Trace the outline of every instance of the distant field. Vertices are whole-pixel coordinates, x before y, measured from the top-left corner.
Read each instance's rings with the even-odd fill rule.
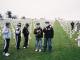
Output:
[[[22,45],[23,47],[23,36],[22,38],[21,45],[21,49],[18,51],[16,50],[15,45],[15,40],[12,36],[12,38],[10,42],[10,46],[9,51],[11,55],[8,57],[6,57],[2,55],[3,45],[2,34],[0,37],[0,59],[3,60],[80,60],[80,49],[78,46],[77,48],[77,43],[74,39],[73,37],[71,40],[65,32],[60,25],[58,21],[55,21],[53,26],[55,34],[54,32],[54,39],[52,40],[52,44],[53,48],[52,53],[46,52],[40,52],[42,53],[36,52],[34,51],[35,45],[35,38],[33,32],[34,26],[34,22],[31,22],[31,26],[32,30],[30,28],[31,32],[30,34],[31,34],[30,44],[28,45],[30,45],[29,48],[25,49],[23,49]]]

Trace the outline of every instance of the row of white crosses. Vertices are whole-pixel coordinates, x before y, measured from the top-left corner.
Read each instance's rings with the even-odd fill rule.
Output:
[[[72,36],[71,31],[71,27],[70,22],[63,20],[64,21],[60,21],[61,26],[63,27],[64,31],[66,31],[67,35],[68,33],[71,39]]]
[[[65,32],[66,30],[66,32],[70,37],[71,39],[72,37],[72,36],[77,30],[77,25],[76,24],[79,20],[74,21],[76,20],[59,20],[60,23],[64,30]],[[78,47],[80,47],[80,34],[79,34],[78,38],[75,39],[77,42]],[[74,28],[75,29],[71,30],[71,22],[73,21],[75,23]],[[79,31],[79,33],[80,33],[80,32]]]

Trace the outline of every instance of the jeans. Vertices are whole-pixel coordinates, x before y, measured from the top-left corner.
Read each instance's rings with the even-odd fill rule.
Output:
[[[42,49],[42,38],[37,38],[36,36],[36,46],[35,44],[36,48],[37,49]]]
[[[20,48],[21,36],[16,35],[16,48],[19,49]]]
[[[44,50],[45,52],[48,47],[48,51],[51,51],[52,47],[52,43],[51,40],[52,42],[51,38],[44,38]]]

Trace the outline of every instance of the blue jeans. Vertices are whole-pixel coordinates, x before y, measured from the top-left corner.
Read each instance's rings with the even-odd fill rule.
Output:
[[[21,36],[16,35],[16,48],[19,49],[20,48]]]
[[[48,51],[51,51],[52,47],[52,42],[51,38],[44,38],[44,50],[45,52],[48,47]]]
[[[42,38],[37,38],[36,36],[36,45],[35,43],[36,49],[42,49]]]

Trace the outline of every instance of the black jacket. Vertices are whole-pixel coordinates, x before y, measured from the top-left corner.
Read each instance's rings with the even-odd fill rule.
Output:
[[[41,27],[37,28],[35,28],[34,31],[35,36],[38,38],[42,38],[43,36],[43,32]]]
[[[28,29],[25,27],[24,27],[22,32],[24,36],[24,37],[28,37],[29,33]]]
[[[44,34],[44,38],[53,38],[54,36],[54,31],[51,25],[48,26],[43,29]]]

